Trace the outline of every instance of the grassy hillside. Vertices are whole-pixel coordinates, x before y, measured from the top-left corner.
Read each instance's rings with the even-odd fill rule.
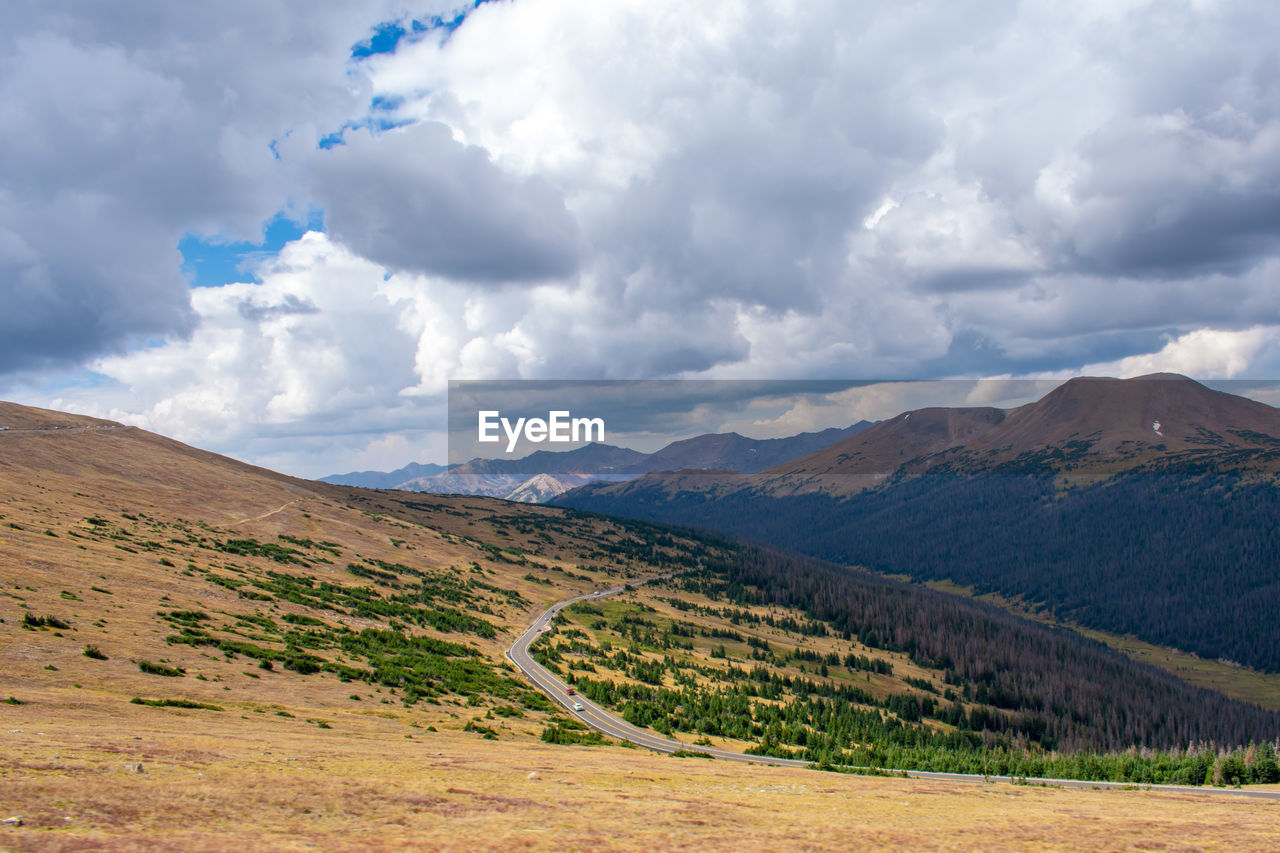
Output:
[[[546,701],[514,677],[501,655],[513,636],[545,605],[624,575],[653,573],[691,562],[691,540],[638,543],[631,523],[569,518],[562,512],[467,498],[420,499],[299,481],[189,448],[141,431],[96,422],[43,422],[31,414],[28,428],[0,433],[0,633],[0,692],[19,701],[34,687],[63,691],[69,702],[184,702],[293,720],[328,720],[336,714],[395,714],[412,725],[467,723],[477,714],[509,721],[549,713]]]

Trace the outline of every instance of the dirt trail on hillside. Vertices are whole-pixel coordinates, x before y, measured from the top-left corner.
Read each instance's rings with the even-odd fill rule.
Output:
[[[239,521],[232,522],[230,526],[236,526],[255,521],[263,520],[284,510],[290,506],[305,500],[300,498],[288,502],[276,509],[267,512],[261,515],[251,518],[243,519]]]

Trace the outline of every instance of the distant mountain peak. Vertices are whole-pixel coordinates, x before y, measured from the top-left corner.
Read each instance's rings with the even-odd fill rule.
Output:
[[[390,473],[358,472],[321,478],[328,483],[419,491],[475,493],[527,501],[529,495],[551,496],[552,481],[562,490],[596,479],[626,480],[656,471],[676,470],[751,473],[807,454],[873,426],[870,422],[860,421],[850,426],[769,439],[752,439],[735,432],[705,434],[674,441],[652,454],[594,441],[569,451],[536,451],[520,459],[473,459],[465,463],[446,466],[413,464]],[[550,475],[550,480],[533,481],[540,475]]]
[[[1240,445],[1240,431],[1280,435],[1280,411],[1257,401],[1215,390],[1180,374],[1158,373],[1129,379],[1083,377],[1066,381],[1035,402],[1011,411],[1006,425],[986,438],[986,447],[1025,451],[1040,447],[1059,447],[1071,442],[1088,442],[1093,453],[1108,455],[1136,453],[1141,446],[1162,446],[1167,450],[1189,450]]]

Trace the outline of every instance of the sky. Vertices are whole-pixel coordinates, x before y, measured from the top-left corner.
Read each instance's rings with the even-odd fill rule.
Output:
[[[1266,2],[857,2],[493,0],[475,5],[436,0],[88,4],[48,0],[8,0],[0,43],[0,305],[0,398],[117,419],[303,477],[445,459],[445,388],[450,379],[881,379],[1129,376],[1167,369],[1207,380],[1280,377],[1280,109],[1280,5]]]

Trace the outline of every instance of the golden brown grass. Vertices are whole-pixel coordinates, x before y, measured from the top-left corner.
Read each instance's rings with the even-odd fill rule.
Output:
[[[24,826],[0,828],[0,848],[14,850],[510,850],[1213,850],[1269,850],[1280,844],[1280,803],[1197,794],[1052,789],[864,777],[673,758],[614,747],[554,747],[531,741],[494,743],[456,732],[430,733],[380,718],[344,719],[339,730],[319,730],[298,720],[242,719],[229,715],[74,702],[65,691],[47,691],[27,706],[0,706],[4,756],[0,764],[0,817],[21,816]]]

